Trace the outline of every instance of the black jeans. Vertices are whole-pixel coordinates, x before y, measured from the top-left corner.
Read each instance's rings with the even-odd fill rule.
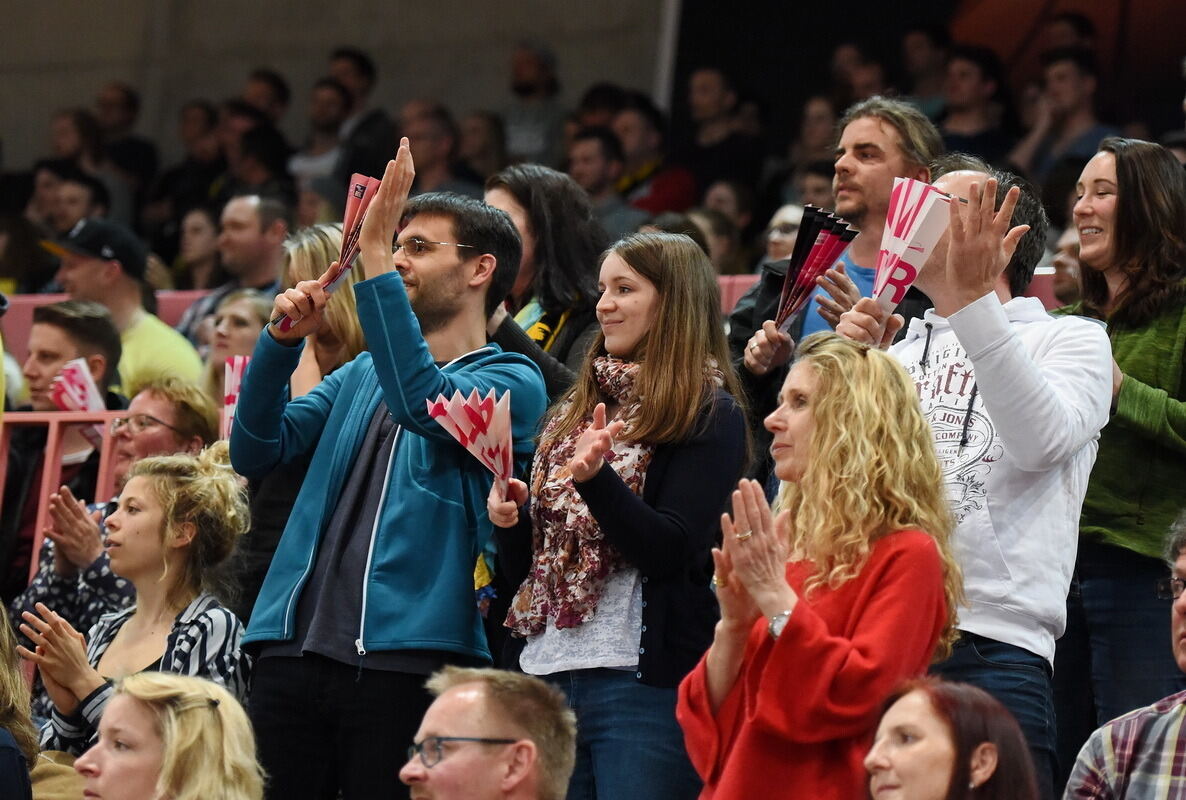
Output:
[[[268,657],[256,662],[248,711],[257,738],[260,761],[268,776],[265,796],[271,800],[332,800],[340,795],[343,800],[370,800],[374,798],[409,798],[409,791],[397,778],[407,750],[432,699],[423,685],[426,676],[358,668],[316,655],[307,654],[301,657]]]

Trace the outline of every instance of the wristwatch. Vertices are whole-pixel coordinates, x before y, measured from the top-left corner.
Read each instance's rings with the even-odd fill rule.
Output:
[[[777,640],[785,627],[787,622],[792,614],[792,610],[787,610],[777,614],[770,618],[768,626],[768,632],[773,639]]]

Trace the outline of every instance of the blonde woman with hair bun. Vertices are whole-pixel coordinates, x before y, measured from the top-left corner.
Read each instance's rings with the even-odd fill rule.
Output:
[[[164,673],[144,672],[129,676],[117,684],[100,724],[96,743],[75,761],[75,768],[85,782],[86,796],[112,800],[261,800],[264,776],[257,761],[253,732],[242,706],[222,686],[203,679]]]
[[[893,356],[826,332],[806,338],[782,388],[779,407],[766,418],[777,477],[784,482],[774,516],[757,481],[742,480],[732,498],[732,513],[721,518],[723,547],[713,551],[721,616],[710,651],[680,687],[679,715],[692,761],[707,785],[703,796],[719,799],[766,796],[771,786],[794,787],[795,796],[827,798],[865,797],[864,757],[885,697],[903,680],[923,674],[932,660],[946,656],[955,637],[955,611],[962,598],[962,580],[951,550],[952,523],[929,427],[922,414],[913,383]]]
[[[37,665],[54,708],[41,734],[41,748],[80,754],[95,737],[98,722],[113,692],[112,683],[137,672],[152,670],[207,677],[227,687],[237,698],[245,696],[250,662],[239,646],[244,626],[215,596],[221,586],[219,567],[227,560],[250,523],[244,489],[228,463],[226,443],[220,441],[195,456],[179,455],[144,458],[135,464],[120,495],[117,509],[106,519],[106,547],[112,571],[135,586],[136,605],[102,616],[85,638],[48,606],[38,603],[35,613],[24,612],[21,629],[36,649],[18,648],[20,654]]]

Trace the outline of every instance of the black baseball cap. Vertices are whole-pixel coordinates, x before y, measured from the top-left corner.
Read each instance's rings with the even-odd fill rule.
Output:
[[[59,258],[69,253],[105,260],[114,260],[120,263],[125,273],[137,280],[143,281],[146,273],[148,250],[134,233],[123,225],[102,219],[83,219],[76,224],[70,232],[56,240],[41,240],[41,247]]]

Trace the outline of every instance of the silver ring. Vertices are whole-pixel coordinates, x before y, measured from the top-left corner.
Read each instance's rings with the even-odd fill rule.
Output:
[[[757,353],[759,348],[757,342],[751,342],[749,346],[749,350],[753,353]]]
[[[735,534],[735,539],[739,541],[745,541],[753,536],[752,530],[748,530],[743,532]]]

